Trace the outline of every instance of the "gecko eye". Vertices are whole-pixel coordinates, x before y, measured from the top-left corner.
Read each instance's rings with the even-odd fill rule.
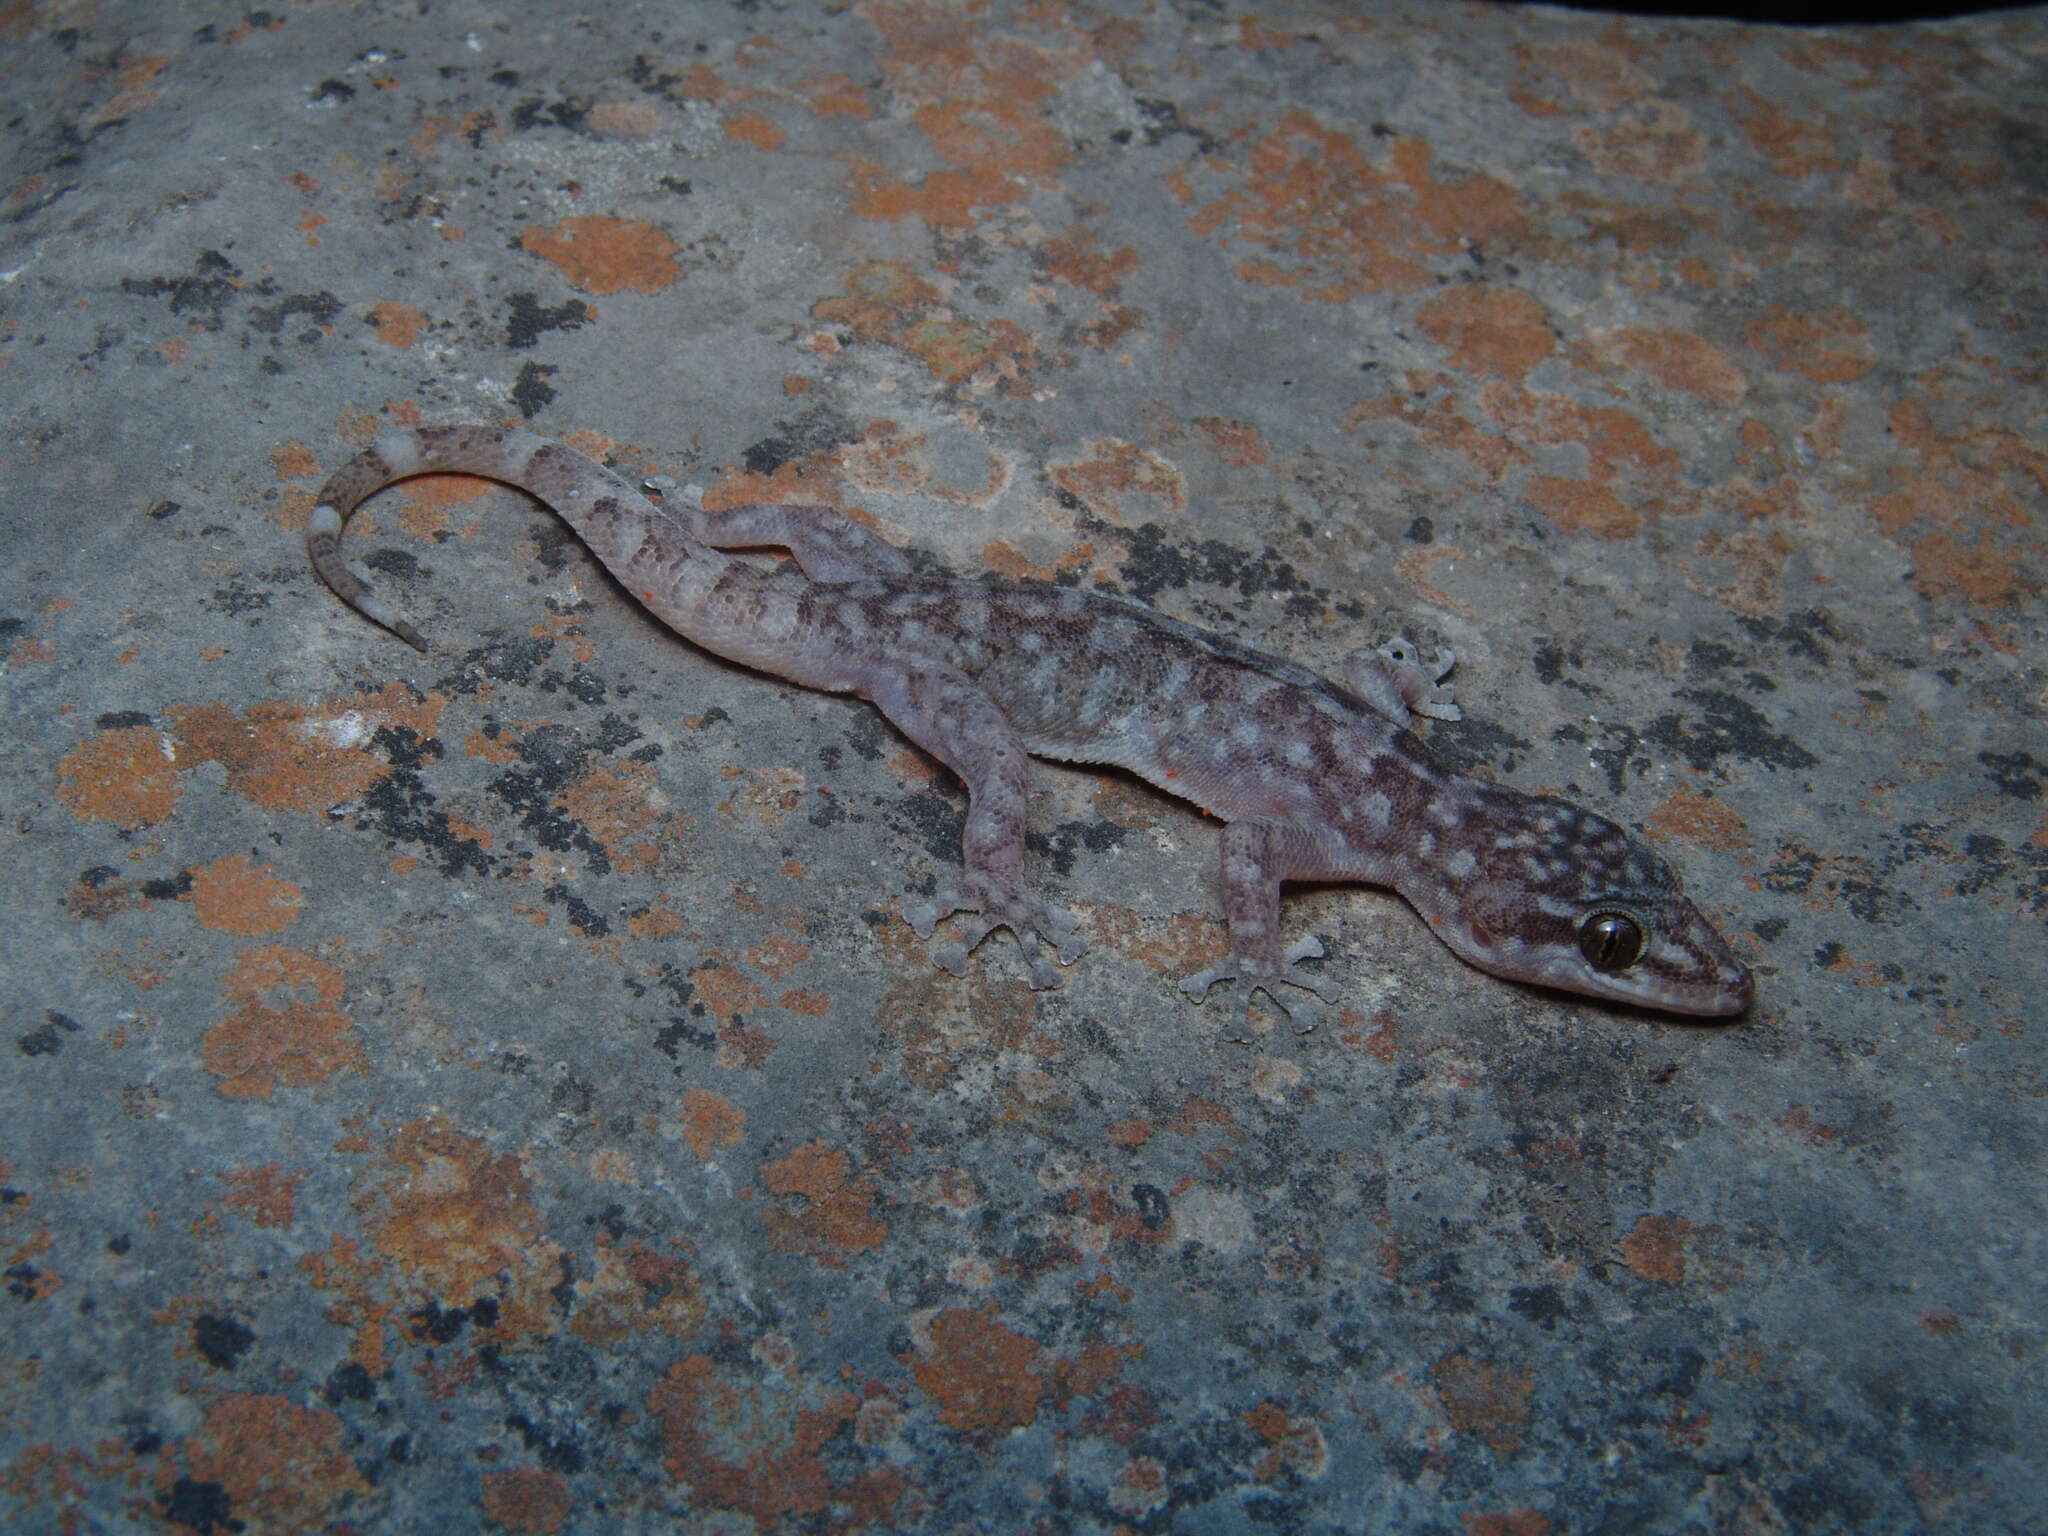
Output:
[[[1612,908],[1599,908],[1591,912],[1581,924],[1578,934],[1578,947],[1585,960],[1597,971],[1610,974],[1624,972],[1640,958],[1647,946],[1647,936],[1643,925],[1628,912]]]

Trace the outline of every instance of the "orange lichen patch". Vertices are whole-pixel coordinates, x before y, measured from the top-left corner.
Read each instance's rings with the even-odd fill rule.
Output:
[[[220,1077],[219,1091],[231,1099],[268,1098],[280,1087],[311,1088],[342,1072],[368,1073],[369,1067],[353,1024],[339,1006],[344,993],[344,975],[335,967],[302,952],[272,945],[243,950],[222,985],[235,1009],[205,1033],[200,1054],[207,1069]]]
[[[1593,353],[1608,366],[1642,373],[1663,387],[1688,393],[1728,406],[1741,399],[1747,390],[1747,379],[1722,351],[1692,333],[1638,328],[1623,328],[1597,333],[1592,339]]]
[[[578,1276],[576,1310],[568,1325],[571,1333],[591,1344],[608,1347],[640,1333],[655,1329],[678,1339],[690,1336],[702,1327],[708,1311],[700,1285],[690,1266],[681,1258],[661,1253],[638,1242],[621,1245],[599,1233],[595,1265],[587,1277]]]
[[[1103,253],[1091,232],[1076,225],[1065,234],[1046,240],[1040,249],[1040,257],[1049,276],[1104,297],[1115,294],[1123,279],[1143,264],[1133,247],[1125,246],[1112,253]]]
[[[1979,606],[2003,606],[2041,588],[2034,506],[2048,489],[2048,454],[2003,429],[1941,428],[1932,415],[1940,395],[1931,391],[1928,397],[1899,400],[1891,409],[1888,423],[1893,440],[1911,457],[1911,465],[1885,476],[1889,489],[1872,499],[1871,509],[1880,531],[1911,553],[1916,587],[1924,596],[1954,596]]]
[[[1630,48],[1617,41],[1584,37],[1567,42],[1535,44],[1515,48],[1525,79],[1515,87],[1514,99],[1524,110],[1540,116],[1559,116],[1575,109],[1602,112],[1613,111],[1656,87],[1656,79],[1633,62]],[[1573,100],[1570,107],[1533,96],[1533,82],[1563,86]]]
[[[630,914],[627,920],[628,931],[633,937],[645,939],[671,938],[684,931],[685,925],[680,915],[669,905],[665,896],[658,896],[653,905],[641,911]]]
[[[1636,511],[1604,487],[1590,481],[1550,476],[1535,476],[1524,487],[1523,496],[1561,530],[1570,533],[1591,533],[1611,541],[1630,537],[1638,531],[1641,521]]]
[[[1644,1279],[1668,1285],[1680,1285],[1686,1277],[1686,1244],[1697,1229],[1682,1218],[1646,1215],[1640,1218],[1619,1245],[1623,1261],[1632,1272]]]
[[[997,319],[977,323],[960,318],[942,306],[940,290],[899,262],[871,261],[861,264],[846,278],[845,297],[820,300],[812,312],[818,320],[847,326],[858,340],[884,342],[919,358],[943,383],[1016,387],[1037,363],[1036,340],[1013,321]]]
[[[1840,168],[1832,130],[1824,124],[1791,116],[1781,104],[1745,88],[1739,115],[1743,136],[1778,175],[1793,178],[1834,172]]]
[[[974,506],[988,506],[1007,490],[1014,476],[1014,459],[989,447],[984,437],[971,438],[969,445],[981,452],[987,464],[979,484],[971,483],[972,469],[956,470],[957,478],[950,478],[933,451],[927,433],[884,420],[868,423],[859,442],[838,449],[840,467],[846,479],[861,490],[899,495],[920,494]],[[897,544],[908,542],[903,530],[883,524],[853,509],[843,509],[873,531]]]
[[[682,1107],[683,1139],[704,1161],[709,1162],[717,1148],[737,1145],[743,1137],[747,1117],[745,1110],[709,1090],[693,1088],[685,1093]]]
[[[150,88],[149,84],[169,63],[168,56],[146,56],[126,60],[112,73],[119,89],[90,116],[91,125],[98,126],[119,122],[153,104],[163,96],[162,89]]]
[[[1186,482],[1178,470],[1158,456],[1119,439],[1097,438],[1084,445],[1082,457],[1048,464],[1047,473],[1055,483],[1084,503],[1097,517],[1120,524],[1183,511],[1186,506]],[[1135,506],[1126,508],[1126,500],[1140,498]]]
[[[1421,307],[1416,320],[1430,340],[1450,350],[1452,365],[1469,375],[1495,377],[1518,383],[1553,351],[1554,340],[1542,306],[1529,295],[1515,290],[1483,288],[1470,284],[1451,287]]]
[[[950,1308],[939,1313],[928,1325],[929,1350],[909,1364],[919,1388],[936,1403],[940,1422],[950,1429],[973,1432],[1005,1431],[1028,1426],[1035,1417],[1047,1384],[1030,1368],[1040,1352],[1038,1343],[999,1322],[993,1302],[981,1310]]]
[[[1202,418],[1194,424],[1209,437],[1226,463],[1237,468],[1256,468],[1271,462],[1271,452],[1257,427],[1251,424],[1218,418]]]
[[[1796,314],[1781,304],[1773,304],[1768,314],[1751,323],[1744,337],[1750,347],[1770,360],[1780,371],[1797,373],[1817,384],[1846,384],[1861,378],[1875,366],[1864,322],[1846,310]]]
[[[1681,785],[1647,818],[1646,827],[1653,836],[1715,851],[1726,852],[1748,846],[1750,841],[1743,820],[1724,804],[1689,786]]]
[[[1451,184],[1430,171],[1431,147],[1417,139],[1395,140],[1384,167],[1374,164],[1350,136],[1326,127],[1305,111],[1288,111],[1277,128],[1252,146],[1240,185],[1196,212],[1190,223],[1195,232],[1219,242],[1246,243],[1265,253],[1240,262],[1236,272],[1245,281],[1294,290],[1325,303],[1345,303],[1361,294],[1414,292],[1432,281],[1431,263],[1513,234],[1524,222],[1515,194],[1501,183],[1477,174]]]
[[[392,771],[389,765],[366,750],[378,729],[406,730],[424,738],[432,735],[446,700],[438,694],[419,698],[395,681],[376,693],[364,693],[314,706],[291,700],[252,704],[238,716],[223,702],[168,710],[181,767],[217,761],[226,769],[229,788],[267,810],[316,811],[353,800]]]
[[[661,812],[666,799],[653,766],[632,758],[595,762],[553,798],[555,805],[600,841],[615,871],[627,874],[659,863],[669,832]]]
[[[185,1459],[194,1480],[219,1485],[227,1494],[239,1520],[252,1528],[283,1532],[333,1529],[332,1513],[350,1497],[371,1492],[350,1458],[346,1427],[338,1417],[325,1409],[302,1407],[286,1397],[266,1394],[233,1394],[207,1406],[200,1434],[185,1442]]]
[[[723,121],[722,128],[727,138],[767,151],[779,149],[786,139],[786,133],[774,121],[761,112],[747,111],[734,114]]]
[[[482,477],[459,474],[430,474],[410,478],[403,483],[397,514],[400,524],[416,537],[428,541],[436,541],[451,529],[453,510],[490,495],[495,483]]]
[[[529,1181],[513,1155],[493,1153],[486,1143],[437,1116],[403,1126],[387,1147],[387,1173],[380,1188],[357,1197],[365,1230],[375,1248],[452,1307],[469,1306],[487,1283],[504,1272],[551,1265]]]
[[[1817,1150],[1827,1149],[1836,1143],[1840,1135],[1839,1129],[1819,1121],[1812,1111],[1804,1106],[1792,1105],[1775,1117],[1773,1122],[1780,1129]]]
[[[218,1176],[231,1187],[221,1203],[229,1209],[247,1212],[258,1226],[270,1228],[288,1228],[295,1219],[295,1193],[307,1175],[303,1172],[285,1173],[280,1163],[270,1163],[259,1167],[235,1169]]]
[[[1529,1421],[1534,1382],[1530,1376],[1512,1373],[1462,1354],[1446,1356],[1429,1372],[1449,1423],[1460,1433],[1477,1433],[1498,1456],[1512,1455],[1519,1447],[1519,1430]]]
[[[58,762],[58,799],[80,820],[104,820],[129,830],[153,825],[171,815],[181,789],[166,739],[152,727],[135,725],[107,729],[76,747]]]
[[[765,1005],[765,999],[755,984],[736,968],[722,961],[714,961],[691,971],[689,975],[696,1001],[722,1023],[731,1024],[736,1014],[753,1011]]]
[[[1066,132],[1049,111],[1061,82],[1084,66],[1083,52],[1042,47],[990,28],[974,8],[906,0],[864,6],[860,13],[881,34],[886,48],[881,61],[892,91],[915,104],[911,119],[941,158],[957,169],[930,172],[918,180],[893,180],[873,160],[845,157],[856,188],[855,212],[865,218],[885,221],[917,216],[933,229],[965,229],[977,222],[978,210],[1021,202],[1034,187],[1054,187],[1071,156]]]
[[[888,340],[906,331],[923,314],[940,303],[940,290],[924,278],[917,276],[906,263],[876,259],[863,262],[846,275],[843,297],[822,299],[812,309],[817,320],[847,326],[857,339],[868,341]]]
[[[848,1255],[879,1247],[889,1234],[889,1226],[871,1210],[879,1190],[871,1180],[851,1178],[848,1154],[815,1141],[762,1168],[762,1183],[777,1197],[802,1199],[801,1210],[771,1209],[763,1213],[764,1222],[777,1246],[805,1254],[827,1268],[844,1268]]]
[[[1566,531],[1594,533],[1610,539],[1632,536],[1645,518],[1696,511],[1697,497],[1681,485],[1679,455],[1654,439],[1640,419],[1616,407],[1586,407],[1564,397],[1491,383],[1481,391],[1481,407],[1510,434],[1524,442],[1543,445],[1577,445],[1587,456],[1587,472],[1581,477],[1535,476],[1524,486],[1524,496]]]
[[[302,444],[296,441],[288,441],[273,449],[270,455],[279,480],[286,480],[310,477],[319,473],[319,459]]]
[[[1265,1482],[1281,1476],[1316,1478],[1328,1471],[1329,1450],[1319,1425],[1311,1418],[1290,1416],[1279,1404],[1268,1401],[1244,1412],[1244,1423],[1269,1447],[1254,1465],[1254,1478]]]
[[[371,323],[379,342],[402,349],[412,346],[426,326],[427,320],[423,312],[411,305],[400,301],[387,300],[376,304],[370,311]]]
[[[1164,919],[1143,918],[1127,907],[1104,903],[1088,909],[1089,936],[1095,943],[1126,955],[1162,975],[1185,976],[1220,961],[1226,953],[1225,926],[1216,920],[1184,914]]]
[[[606,295],[625,290],[651,295],[660,293],[676,282],[678,271],[674,258],[680,248],[662,229],[646,222],[597,215],[571,217],[552,227],[532,226],[521,233],[521,247],[556,266],[573,286],[591,294]]]
[[[779,981],[810,958],[811,951],[809,947],[787,934],[777,934],[746,951],[745,957],[749,964],[766,974],[771,980]]]
[[[1585,126],[1573,132],[1572,140],[1597,171],[1643,181],[1666,182],[1699,173],[1706,163],[1706,139],[1693,125],[1691,115],[1673,101],[1658,99],[1638,103],[1600,127]]]
[[[867,90],[849,76],[842,74],[827,74],[814,78],[806,83],[804,94],[812,109],[820,115],[865,120],[873,117],[873,110]]]
[[[693,1507],[742,1513],[762,1532],[789,1529],[793,1521],[814,1524],[831,1510],[833,1529],[888,1528],[909,1485],[903,1471],[886,1463],[838,1482],[821,1454],[828,1442],[858,1425],[863,1404],[854,1392],[811,1389],[801,1381],[773,1381],[750,1387],[729,1385],[710,1356],[696,1353],[676,1363],[648,1395],[647,1410],[660,1421],[666,1472],[690,1490]]]
[[[1449,379],[1444,375],[1431,375],[1424,378],[1410,377],[1410,392],[1392,394],[1359,405],[1346,417],[1345,426],[1350,431],[1376,420],[1397,420],[1415,432],[1430,448],[1459,457],[1475,468],[1488,484],[1499,484],[1511,469],[1531,461],[1530,451],[1504,434],[1489,433],[1464,415],[1454,394],[1447,391],[1432,399],[1423,397]]]
[[[483,1473],[480,1505],[484,1517],[494,1525],[527,1536],[557,1536],[573,1514],[574,1502],[568,1480],[560,1473],[548,1468],[527,1467]]]
[[[253,866],[247,857],[236,855],[191,870],[192,884],[187,897],[202,928],[248,936],[277,932],[297,922],[303,904],[299,887],[272,874],[271,866]]]
[[[661,131],[669,119],[662,111],[646,101],[601,101],[593,105],[586,120],[591,132],[601,137],[635,139],[651,138]]]
[[[1924,596],[1954,596],[1978,607],[2004,607],[2039,589],[2039,581],[2015,562],[2012,552],[1994,543],[1987,534],[1967,543],[1941,531],[1914,540],[1908,545],[1912,558],[1915,588]]]
[[[1550,1536],[1552,1526],[1547,1516],[1533,1508],[1524,1508],[1501,1512],[1469,1512],[1462,1516],[1467,1536]]]

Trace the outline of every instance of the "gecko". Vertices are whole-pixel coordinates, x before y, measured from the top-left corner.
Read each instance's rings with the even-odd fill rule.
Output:
[[[1121,768],[1219,819],[1227,957],[1180,983],[1198,1003],[1219,983],[1242,983],[1246,1017],[1260,991],[1299,1027],[1339,990],[1301,962],[1324,955],[1313,934],[1284,946],[1279,917],[1283,882],[1358,882],[1396,891],[1459,958],[1516,982],[1687,1016],[1732,1016],[1751,1004],[1754,980],[1662,859],[1613,821],[1551,796],[1523,792],[1449,769],[1411,728],[1415,714],[1455,719],[1445,651],[1429,666],[1405,641],[1347,658],[1342,681],[1118,598],[1069,586],[919,573],[897,548],[832,509],[763,503],[720,510],[658,504],[593,458],[518,429],[454,426],[386,429],[326,481],[308,521],[308,552],[319,577],[353,609],[424,652],[425,638],[352,571],[341,555],[344,524],[361,503],[388,484],[430,471],[474,474],[520,488],[559,513],[629,594],[674,632],[718,656],[810,689],[861,697],[965,784],[968,799],[958,879],[903,914],[922,940],[961,914],[933,961],[956,976],[991,932],[1013,934],[1034,989],[1060,984],[1045,951],[1070,966],[1087,950],[1072,916],[1036,898],[1024,878],[1030,757]],[[773,549],[792,557],[769,563],[734,551]]]

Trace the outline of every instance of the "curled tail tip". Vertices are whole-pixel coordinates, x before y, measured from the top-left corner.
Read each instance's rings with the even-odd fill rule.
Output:
[[[429,651],[428,643],[421,633],[411,625],[402,620],[392,621],[389,626],[394,634],[418,651],[425,653]]]

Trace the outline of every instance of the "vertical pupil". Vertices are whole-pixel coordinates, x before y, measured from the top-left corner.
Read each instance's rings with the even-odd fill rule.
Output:
[[[1626,969],[1640,956],[1642,945],[1641,928],[1623,913],[1602,912],[1588,919],[1580,932],[1580,949],[1586,960],[1598,970],[1614,972]]]

